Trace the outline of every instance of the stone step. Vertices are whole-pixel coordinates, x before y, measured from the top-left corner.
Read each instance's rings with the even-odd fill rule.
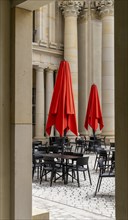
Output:
[[[38,209],[34,208],[32,211],[32,220],[49,220],[49,212],[46,210]]]

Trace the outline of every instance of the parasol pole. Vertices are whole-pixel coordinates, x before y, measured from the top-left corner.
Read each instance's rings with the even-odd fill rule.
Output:
[[[95,130],[93,128],[93,133],[94,141],[96,139]]]
[[[64,129],[64,136],[63,136],[61,144],[62,144],[62,153],[64,153],[64,146],[66,134],[66,129]]]

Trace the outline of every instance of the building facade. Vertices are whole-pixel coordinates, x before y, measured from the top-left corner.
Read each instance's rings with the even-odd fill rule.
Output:
[[[21,220],[31,219],[32,215],[32,129],[32,92],[33,84],[32,63],[34,60],[32,56],[32,43],[33,11],[37,10],[47,4],[48,0],[0,0],[0,54],[0,219],[13,220]],[[114,50],[115,60],[114,64],[115,70],[114,74],[115,80],[115,129],[116,151],[116,220],[128,220],[128,168],[127,164],[128,152],[128,122],[128,100],[127,96],[128,92],[128,67],[127,63],[128,53],[128,43],[127,39],[128,35],[128,0],[116,0],[114,3]],[[108,57],[112,61],[110,50],[111,45],[106,31],[110,32],[112,26],[109,18],[102,16],[102,35],[104,42],[102,39],[102,51],[102,63],[104,61],[102,68],[104,71],[104,80],[106,84],[109,77],[110,70],[105,70],[112,67],[107,65]],[[68,27],[69,21],[74,26],[76,22],[76,17],[64,16],[64,22],[65,30],[64,51],[62,57],[67,58],[71,56],[72,50],[68,44],[72,39],[68,34],[72,25]],[[91,32],[93,28],[89,28],[90,34],[88,37],[91,42],[95,39],[89,36],[93,36]],[[103,0],[99,3],[111,4],[110,0]],[[75,73],[73,81],[75,86],[75,77],[77,74],[72,68],[72,73]],[[90,48],[88,54],[96,54]],[[67,7],[61,4],[62,12]],[[105,98],[106,90],[101,97],[103,104],[103,95]],[[94,20],[89,22],[93,24],[92,27],[95,27]],[[98,35],[94,42],[98,42],[99,37]],[[104,27],[105,21],[108,26]],[[44,69],[48,68],[51,70],[49,65]],[[62,3],[69,3],[68,0]],[[76,102],[77,105],[77,96],[75,96]],[[78,1],[73,1],[77,5]],[[104,5],[100,8],[104,10]],[[49,0],[49,3],[55,1]],[[106,12],[110,11],[106,8]],[[42,67],[38,77],[42,71]],[[38,84],[38,80],[34,82]],[[74,59],[77,59],[75,54]],[[86,22],[85,27],[88,26]],[[101,30],[99,26],[99,33]],[[78,46],[80,43],[78,39]],[[40,81],[42,85],[43,80]],[[80,87],[76,90],[79,91]],[[84,24],[80,23],[80,26]],[[76,45],[74,40],[75,48]]]
[[[102,134],[112,136],[115,134],[114,121],[114,1],[90,1],[86,0],[72,1],[62,1],[54,1],[38,9],[33,12],[33,41],[32,45],[33,53],[32,61],[33,69],[33,89],[34,93],[33,114],[33,138],[45,138],[46,134],[45,129],[53,90],[58,67],[61,60],[63,59],[67,60],[70,64],[71,71],[76,112],[78,124],[78,132],[84,134],[91,134],[91,128],[88,133],[84,127],[85,118],[90,89],[93,83],[97,84],[102,108],[104,123]],[[58,135],[54,128],[51,135]],[[97,132],[100,133],[99,129]]]

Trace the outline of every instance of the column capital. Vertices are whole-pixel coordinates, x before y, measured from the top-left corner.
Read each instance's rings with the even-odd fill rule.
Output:
[[[47,67],[45,70],[47,71],[45,72],[52,73],[53,75],[53,73],[55,69],[56,68],[51,67]]]
[[[83,0],[62,0],[64,1],[60,0],[58,2],[58,4],[61,10],[63,15],[66,17],[70,16],[77,17],[80,13],[83,6],[84,2]]]
[[[47,68],[49,64],[45,63],[41,63],[36,65],[35,63],[33,66],[33,68],[37,71],[45,71],[43,70]]]
[[[84,4],[81,11],[79,18],[79,20],[83,21],[87,21],[88,20],[89,8],[89,2],[84,2]]]
[[[96,7],[97,11],[97,13],[98,11],[101,17],[114,15],[114,0],[97,0],[99,1],[96,0],[94,3]]]
[[[98,12],[97,14],[97,8],[96,10],[95,3],[94,2],[90,0],[91,1],[86,1],[85,0],[84,5],[81,11],[80,15],[79,19],[80,18],[79,20],[84,21],[82,20],[86,21],[90,19],[88,18],[95,19],[100,19],[99,14]]]

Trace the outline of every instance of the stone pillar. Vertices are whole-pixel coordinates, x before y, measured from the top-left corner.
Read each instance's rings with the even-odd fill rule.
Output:
[[[114,121],[114,0],[104,0],[106,1],[101,1],[100,6],[100,12],[102,19],[102,105],[103,117],[104,123],[103,134],[108,135],[113,135],[115,134]]]
[[[127,220],[128,218],[128,146],[128,91],[128,40],[127,42],[128,34],[128,1],[124,0],[123,2],[119,0],[115,0],[114,7],[115,23],[115,80],[115,132],[116,154],[116,189],[115,187],[116,193],[116,220]]]
[[[44,137],[44,69],[39,67],[39,68],[36,69],[36,117],[35,134],[35,138],[38,138],[39,139]]]
[[[16,220],[21,220],[31,219],[32,213],[32,12],[17,7],[17,8],[12,9],[12,27],[11,31],[12,35],[11,42],[12,49],[11,59],[12,57],[11,64],[11,162],[10,166],[11,170],[11,219]],[[8,184],[8,182],[5,183]]]
[[[56,14],[55,5],[57,3],[53,2],[49,4],[49,41],[52,47],[52,43],[54,47],[55,39],[55,33],[56,29],[55,24],[56,17],[54,16],[56,16],[55,12]],[[57,35],[59,34],[58,32]]]
[[[36,10],[35,13],[35,31],[36,29],[35,38],[35,42],[39,42],[41,39],[41,33],[42,35],[41,28],[41,8],[40,8]]]
[[[11,219],[10,216],[10,209],[11,203],[13,203],[12,197],[10,197],[10,173],[11,169],[10,162],[11,157],[10,152],[11,154],[10,134],[11,130],[10,129],[10,78],[11,80],[10,73],[10,1],[1,0],[0,3],[0,30],[2,30],[0,34],[0,87],[0,218],[1,220],[6,219]]]
[[[47,122],[49,111],[50,106],[52,98],[54,83],[53,78],[54,80],[54,72],[53,72],[54,70],[50,68],[47,68],[46,71],[46,124]],[[53,136],[54,134],[54,127],[53,129],[52,127],[50,136]]]
[[[83,134],[88,133],[92,133],[92,129],[89,129],[89,131],[86,131],[84,127],[84,123],[86,114],[86,112],[88,101],[91,86],[94,82],[97,85],[100,98],[101,100],[101,45],[102,25],[98,15],[96,12],[96,9],[93,4],[89,1],[85,2],[84,6],[78,20],[78,61],[79,65],[78,86],[79,84],[78,91],[79,97],[78,102],[78,106],[82,106],[82,108],[79,108],[79,132]]]
[[[48,45],[48,37],[49,33],[48,28],[49,30],[48,23],[48,18],[49,20],[48,13],[48,9],[49,5],[47,4],[45,5],[44,6],[40,8],[40,25],[41,39],[40,38],[41,45],[47,47]]]
[[[83,1],[79,0],[81,1],[66,0],[68,1],[60,1],[59,4],[61,10],[64,15],[65,20],[64,39],[64,58],[69,62],[72,76],[72,80],[74,97],[75,106],[77,118],[78,118],[78,43],[77,34],[78,36],[77,27],[77,16],[79,15],[81,8],[83,5]]]

